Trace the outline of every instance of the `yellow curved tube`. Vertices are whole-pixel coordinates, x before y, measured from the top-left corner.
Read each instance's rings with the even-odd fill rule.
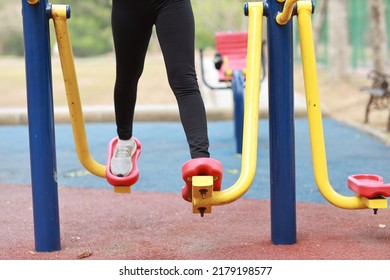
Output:
[[[326,200],[335,206],[346,209],[360,209],[367,208],[360,197],[355,196],[351,197],[344,196],[336,192],[329,182],[325,146],[320,103],[318,88],[318,84],[314,46],[311,21],[312,11],[312,5],[311,1],[299,1],[298,8],[298,21],[300,37],[300,41],[304,78],[308,116],[311,145],[314,176],[319,190]]]
[[[286,0],[283,8],[282,12],[277,15],[276,20],[278,24],[283,25],[287,24],[287,22],[291,19],[294,7],[294,5],[300,0]]]
[[[244,195],[251,185],[255,176],[257,156],[258,128],[259,107],[261,60],[263,5],[263,3],[251,3],[248,5],[249,15],[248,50],[247,57],[247,75],[244,105],[244,122],[243,135],[241,173],[236,183],[228,189],[220,191],[214,192],[211,197],[200,200],[192,201],[195,208],[199,207],[203,205],[221,205],[230,203],[238,199]]]
[[[89,151],[81,103],[79,93],[79,91],[72,50],[68,31],[66,9],[66,5],[52,5],[51,15],[54,22],[57,41],[63,74],[67,98],[76,149],[80,162],[88,171],[97,176],[105,178],[106,167],[103,165],[95,161],[91,156]]]

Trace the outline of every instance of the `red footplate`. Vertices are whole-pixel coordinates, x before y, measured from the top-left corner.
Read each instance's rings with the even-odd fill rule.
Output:
[[[383,184],[383,178],[380,176],[372,174],[355,174],[357,175],[352,175],[348,177],[348,187],[358,195],[362,197],[371,198],[381,195],[381,196],[390,197],[390,184]]]
[[[192,200],[192,176],[199,176],[203,175],[208,176],[214,176],[214,186],[213,191],[220,191],[221,189],[222,179],[223,175],[222,170],[223,172],[222,164],[217,160],[210,158],[197,158],[188,161],[183,165],[182,170],[182,177],[186,184],[182,189],[182,195],[184,200],[191,202]]]
[[[137,147],[137,149],[132,158],[132,169],[131,173],[127,176],[123,177],[118,177],[112,174],[110,170],[111,160],[115,150],[118,140],[117,136],[110,141],[110,142],[108,146],[108,150],[106,170],[106,178],[108,182],[109,183],[113,186],[131,186],[135,184],[138,180],[139,176],[139,171],[137,165],[137,161],[141,153],[141,143],[134,137]]]

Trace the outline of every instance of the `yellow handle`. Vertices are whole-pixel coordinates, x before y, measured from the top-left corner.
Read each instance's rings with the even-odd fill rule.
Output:
[[[80,162],[88,171],[97,176],[101,177],[105,177],[106,167],[96,162],[91,156],[89,151],[81,103],[79,93],[79,91],[73,56],[67,23],[67,5],[52,5],[51,15],[54,22],[57,41],[61,63],[67,98],[74,138],[76,149]]]
[[[349,197],[341,195],[334,190],[329,181],[328,175],[326,155],[320,103],[318,88],[318,84],[312,27],[311,19],[312,13],[312,5],[311,1],[299,1],[298,8],[298,21],[300,37],[300,42],[305,86],[307,111],[308,111],[309,130],[311,143],[313,167],[315,179],[320,192],[329,202],[338,207],[348,209],[358,209],[367,208],[363,203],[360,197]]]
[[[239,178],[235,184],[229,188],[225,190],[214,192],[212,197],[203,199],[201,205],[221,205],[230,203],[238,199],[244,195],[251,185],[255,176],[257,155],[258,129],[259,104],[260,88],[261,57],[262,35],[263,3],[248,3],[249,24],[248,41],[247,64],[247,75],[244,105],[244,120],[243,137],[241,173]]]
[[[287,24],[287,22],[291,19],[294,7],[294,5],[299,1],[297,0],[286,0],[283,8],[282,12],[277,15],[276,20],[278,24],[283,25]]]

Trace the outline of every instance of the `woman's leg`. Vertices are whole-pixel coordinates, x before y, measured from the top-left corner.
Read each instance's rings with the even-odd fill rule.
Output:
[[[138,81],[142,73],[144,65],[144,61],[151,34],[153,23],[153,19],[151,11],[148,7],[148,1],[113,0],[112,13],[112,27],[116,58],[116,78],[114,92],[114,98],[117,132],[119,139],[113,156],[111,160],[110,169],[113,175],[121,177],[126,176],[132,171],[132,157],[137,149],[135,141],[132,137],[134,112],[137,94],[137,89]]]
[[[120,0],[113,0],[112,13],[112,28],[116,58],[116,78],[114,92],[114,100],[116,120],[118,137],[124,140],[132,137],[134,111],[137,95],[137,88],[138,82],[143,70],[145,57],[152,30],[153,22],[152,14],[147,0],[138,1]]]
[[[172,0],[160,8],[156,20],[156,28],[158,37],[165,61],[169,83],[174,93],[178,103],[181,120],[187,139],[189,145],[192,158],[209,157],[209,144],[207,132],[207,122],[204,104],[200,93],[195,69],[194,56],[194,19],[191,4],[189,0]]]

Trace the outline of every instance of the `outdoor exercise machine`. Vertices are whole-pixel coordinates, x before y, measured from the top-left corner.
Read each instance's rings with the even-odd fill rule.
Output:
[[[294,140],[293,75],[292,54],[292,16],[297,15],[298,19],[309,125],[315,180],[322,195],[332,204],[343,209],[374,209],[387,208],[386,196],[390,196],[390,184],[384,184],[381,176],[370,174],[351,175],[348,179],[348,187],[356,193],[350,197],[339,195],[329,183],[317,79],[311,18],[314,7],[312,2],[303,0],[266,0],[262,2],[253,2],[245,4],[245,13],[249,18],[247,66],[241,173],[236,183],[229,188],[221,190],[222,175],[222,167],[217,160],[204,161],[200,159],[187,162],[183,167],[183,178],[186,182],[185,190],[191,190],[193,213],[210,213],[212,206],[228,204],[242,197],[252,184],[255,175],[257,153],[262,34],[262,24],[263,16],[267,17],[269,66],[269,96],[271,203],[271,239],[274,244],[292,244],[296,242],[295,163]],[[22,0],[23,24],[25,48],[27,99],[29,126],[30,159],[33,206],[35,246],[37,252],[56,251],[61,249],[58,200],[58,184],[56,160],[52,84],[50,46],[49,20],[54,19],[60,51],[68,64],[62,64],[67,92],[71,116],[77,150],[80,160],[96,176],[106,177],[107,168],[103,165],[96,163],[89,155],[82,117],[81,105],[77,99],[78,91],[73,69],[70,42],[67,37],[66,19],[70,16],[70,8],[65,5],[51,5],[45,0]],[[108,153],[109,159],[116,142],[114,138],[109,144]],[[114,180],[113,185],[123,186],[120,182]],[[137,141],[139,155],[141,146]]]
[[[390,90],[389,86],[390,78],[390,74],[384,73],[377,70],[371,70],[368,74],[368,78],[372,80],[371,86],[366,86],[361,88],[360,90],[365,93],[368,93],[370,96],[366,105],[365,114],[365,118],[364,120],[367,124],[369,120],[369,115],[371,111],[376,110],[390,110]],[[387,132],[390,132],[390,112],[389,112],[386,129]]]
[[[247,32],[217,32],[215,35],[215,48],[216,52],[214,56],[214,64],[215,68],[218,72],[218,85],[212,85],[206,78],[204,62],[204,49],[199,50],[200,55],[201,75],[203,83],[211,90],[225,90],[232,89],[233,105],[234,135],[236,142],[236,153],[241,154],[242,152],[243,127],[244,115],[244,96],[246,69],[247,51]],[[265,79],[265,58],[263,53],[265,41],[263,41],[261,60],[262,67],[261,72],[262,75],[261,80]]]
[[[326,200],[335,206],[345,209],[374,209],[374,214],[379,209],[388,207],[386,196],[390,196],[390,184],[384,184],[382,176],[371,174],[356,174],[348,177],[348,187],[354,192],[354,196],[345,196],[337,193],[329,182],[320,102],[319,95],[311,17],[314,10],[314,2],[304,0],[266,0],[262,2],[245,3],[245,13],[249,18],[248,45],[244,121],[241,173],[236,183],[229,188],[221,190],[219,175],[212,174],[218,166],[213,162],[208,163],[206,159],[195,164],[188,162],[183,166],[183,177],[187,183],[184,189],[187,193],[192,190],[193,213],[210,213],[212,207],[233,202],[246,193],[252,183],[256,168],[256,159],[258,135],[258,111],[260,80],[260,65],[263,16],[267,17],[269,72],[269,105],[271,200],[271,236],[273,244],[292,244],[296,242],[295,166],[294,137],[293,77],[292,16],[297,15],[305,88],[307,110],[315,181],[320,192]],[[194,172],[197,164],[202,166],[198,173]],[[207,163],[211,168],[207,173]]]
[[[137,164],[137,160],[141,152],[141,144],[138,139],[134,138],[137,145],[137,149],[132,159],[132,170],[130,174],[124,177],[118,177],[113,175],[109,168],[111,159],[115,151],[118,140],[117,136],[109,142],[106,166],[95,161],[92,157],[89,151],[84,119],[81,104],[78,84],[69,32],[67,24],[67,20],[70,16],[70,7],[67,5],[51,5],[50,11],[50,16],[53,20],[61,64],[66,92],[68,105],[72,126],[77,155],[81,163],[88,171],[97,176],[105,178],[114,188],[115,192],[123,193],[124,192],[130,192],[130,187],[136,183],[139,177],[139,172]]]

